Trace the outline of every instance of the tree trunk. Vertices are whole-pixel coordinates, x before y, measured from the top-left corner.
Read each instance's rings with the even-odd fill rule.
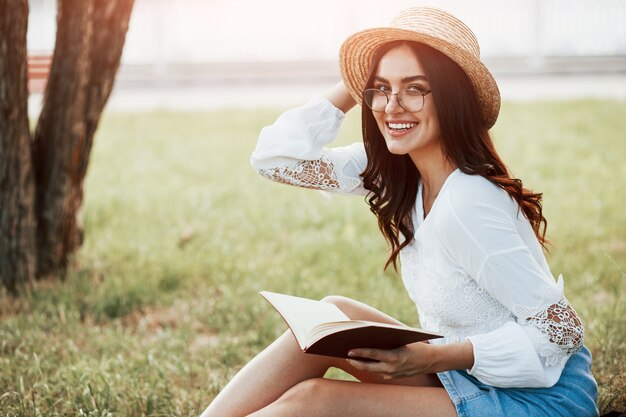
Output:
[[[55,49],[42,109],[32,142],[29,135],[28,109],[26,39],[28,16],[28,0],[0,0],[0,283],[13,292],[18,284],[65,270],[70,256],[82,243],[82,227],[80,215],[83,199],[83,186],[94,136],[103,108],[111,92],[119,64],[134,0],[58,0],[57,33]]]
[[[66,267],[67,259],[65,255],[79,246],[81,241],[76,215],[81,203],[78,191],[82,181],[76,174],[86,136],[86,127],[83,115],[86,101],[89,38],[91,30],[90,19],[93,4],[92,0],[58,0],[57,30],[55,49],[41,111],[34,137],[33,156],[36,186],[36,210],[38,218],[38,271],[40,275],[48,275]]]
[[[28,0],[0,0],[0,282],[11,291],[15,291],[17,283],[34,280],[36,268],[36,227],[34,209],[34,185],[31,156],[27,101],[27,65],[26,38],[28,18]]]
[[[113,87],[115,78],[120,62],[134,0],[94,0],[94,11],[92,19],[92,25],[95,29],[92,33],[92,39],[90,47],[90,55],[89,86],[86,111],[87,134],[89,145],[88,153],[93,141],[93,137],[99,121],[101,113],[109,97]]]
[[[83,184],[86,173],[95,131],[103,109],[112,89],[119,64],[134,0],[58,0],[57,34],[54,54],[42,109],[34,137],[33,158],[35,167],[38,255],[38,276],[45,276],[65,270],[70,256],[82,243],[83,230],[80,215],[83,199]]]

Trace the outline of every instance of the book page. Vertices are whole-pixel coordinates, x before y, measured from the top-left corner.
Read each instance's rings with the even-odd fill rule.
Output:
[[[307,347],[307,337],[317,325],[329,322],[349,321],[349,318],[337,307],[333,304],[304,298],[269,292],[263,290],[260,294],[266,298],[276,309],[283,317],[288,324],[303,349]]]
[[[368,326],[368,323],[359,321],[352,321],[348,322],[337,322],[327,323],[317,326],[310,334],[309,339],[309,345],[313,345],[314,343],[330,334],[340,332],[347,329],[352,329],[360,327],[364,327]]]

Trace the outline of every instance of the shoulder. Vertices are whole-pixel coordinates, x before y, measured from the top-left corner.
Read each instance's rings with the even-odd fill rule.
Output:
[[[434,231],[452,258],[476,277],[482,267],[482,262],[488,255],[512,248],[521,248],[526,244],[519,231],[528,229],[529,224],[513,198],[504,190],[484,177],[457,172],[443,192],[441,206],[437,208],[438,214],[434,222]],[[529,237],[534,236],[531,229]]]
[[[511,200],[507,192],[488,179],[479,175],[472,175],[466,174],[458,170],[447,188],[446,193],[452,204],[459,208],[467,205],[486,204],[492,204],[496,203],[505,204]]]
[[[457,170],[445,191],[444,201],[448,207],[460,215],[468,211],[489,212],[494,210],[517,211],[517,204],[509,194],[503,189],[488,179],[479,175],[469,175]]]
[[[443,191],[440,210],[442,215],[438,217],[438,226],[447,229],[451,226],[460,224],[469,225],[483,225],[504,220],[508,222],[517,217],[518,207],[514,199],[504,190],[486,178],[478,175],[469,175],[457,170]]]

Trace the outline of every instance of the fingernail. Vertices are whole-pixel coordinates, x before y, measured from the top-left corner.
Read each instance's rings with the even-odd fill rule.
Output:
[[[350,351],[349,353],[348,351],[348,356],[351,357],[357,356],[356,355],[354,352]]]

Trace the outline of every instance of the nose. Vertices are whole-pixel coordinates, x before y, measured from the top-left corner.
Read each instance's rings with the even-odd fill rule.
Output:
[[[398,93],[394,93],[396,94],[391,94],[386,107],[385,108],[385,113],[390,114],[401,113],[405,111],[404,109],[400,104],[399,100]]]

